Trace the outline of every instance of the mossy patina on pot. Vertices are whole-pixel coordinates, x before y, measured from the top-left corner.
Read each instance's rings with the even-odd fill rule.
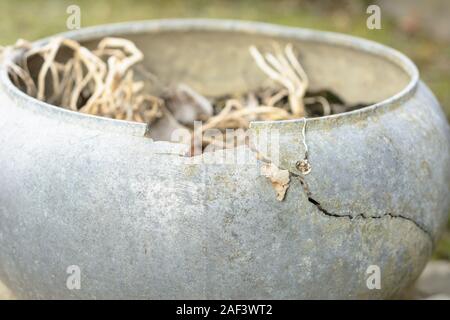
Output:
[[[179,145],[145,138],[145,124],[101,118],[69,111],[30,98],[12,85],[6,73],[5,62],[18,57],[10,55],[2,62],[0,81],[0,277],[19,298],[383,298],[393,296],[406,287],[420,274],[446,221],[449,208],[450,156],[450,129],[436,99],[420,80],[415,65],[402,54],[376,43],[343,35],[255,23],[207,20],[168,20],[95,27],[65,35],[89,45],[106,36],[119,36],[132,39],[145,55],[145,63],[164,82],[177,81],[187,83],[202,94],[215,95],[248,90],[261,84],[265,77],[250,60],[248,45],[266,45],[274,40],[281,43],[293,43],[299,50],[302,63],[310,77],[312,90],[332,89],[350,103],[377,101],[374,105],[350,112],[308,120],[307,138],[310,173],[302,177],[296,166],[306,152],[301,136],[303,120],[252,123],[251,130],[256,137],[266,128],[279,131],[280,147],[279,167],[291,171],[291,182],[284,201],[276,201],[270,181],[260,174],[261,163],[255,160],[245,164],[187,163],[178,153]],[[81,290],[69,290],[66,285],[68,266],[77,265],[81,271]],[[367,269],[376,264],[381,272],[381,289],[369,290]],[[215,152],[203,157],[216,157]]]

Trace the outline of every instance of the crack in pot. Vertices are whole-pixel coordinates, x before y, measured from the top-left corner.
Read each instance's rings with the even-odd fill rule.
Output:
[[[356,215],[344,214],[339,214],[333,213],[327,210],[313,197],[311,192],[303,177],[297,174],[291,172],[291,175],[298,177],[301,185],[307,197],[308,201],[314,205],[320,212],[327,216],[339,218],[346,218],[352,220],[357,218],[370,219],[381,219],[387,216],[392,218],[396,218],[403,219],[409,221],[415,225],[419,229],[426,234],[431,243],[432,251],[434,248],[434,244],[433,237],[430,231],[413,219],[402,215],[396,215],[392,213],[388,212],[377,216],[371,216],[364,213],[360,213]]]

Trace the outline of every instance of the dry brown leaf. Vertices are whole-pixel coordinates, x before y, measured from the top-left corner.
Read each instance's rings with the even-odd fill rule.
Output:
[[[289,171],[287,170],[280,169],[272,163],[263,163],[261,169],[261,174],[270,179],[271,183],[277,194],[277,201],[283,201],[287,190],[289,187],[290,178],[289,177]]]

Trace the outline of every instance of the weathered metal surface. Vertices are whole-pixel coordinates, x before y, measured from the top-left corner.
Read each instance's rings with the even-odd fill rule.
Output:
[[[277,201],[270,182],[260,174],[260,165],[251,151],[247,163],[219,164],[215,161],[224,153],[218,152],[191,159],[178,155],[178,145],[144,138],[145,125],[84,115],[53,107],[30,98],[11,86],[2,65],[0,82],[0,277],[19,298],[313,298],[390,298],[410,284],[421,272],[446,221],[449,208],[450,156],[450,129],[437,101],[425,85],[419,82],[416,68],[406,57],[381,45],[347,36],[261,24],[228,21],[178,20],[134,23],[83,30],[69,35],[79,39],[91,39],[113,34],[131,34],[167,32],[204,31],[216,32],[218,38],[223,32],[295,39],[305,42],[317,42],[358,52],[368,52],[395,65],[405,86],[393,95],[385,88],[390,97],[370,107],[344,114],[309,120],[306,134],[312,170],[301,185],[295,163],[303,157],[304,147],[301,141],[302,121],[252,123],[252,134],[258,137],[264,129],[273,128],[280,132],[280,167],[291,170],[291,182],[284,202]],[[81,268],[81,290],[70,290],[66,287],[67,269],[72,264]],[[371,265],[379,265],[382,278],[380,290],[368,290],[366,269]],[[358,99],[358,92],[345,88],[347,99]],[[386,81],[395,80],[395,71],[386,67]],[[376,98],[378,88],[370,88],[368,94]],[[333,85],[333,79],[324,74],[324,79]],[[359,66],[370,70],[369,64]]]

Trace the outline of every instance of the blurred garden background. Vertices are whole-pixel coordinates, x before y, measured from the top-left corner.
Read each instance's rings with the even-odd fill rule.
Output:
[[[81,8],[81,27],[101,24],[136,20],[191,17],[243,19],[346,33],[378,41],[401,51],[410,57],[419,67],[422,79],[429,85],[440,101],[450,120],[450,1],[446,0],[377,0],[370,1],[364,0],[321,1],[303,0],[266,0],[258,1],[242,0],[238,1],[200,0],[189,1],[175,0],[146,1],[134,0],[121,1],[117,0],[0,0],[0,46],[12,44],[19,38],[33,40],[60,32],[66,31],[67,7],[74,4]],[[369,30],[366,25],[367,14],[366,9],[371,4],[378,4],[381,9],[381,29]],[[450,260],[450,221],[447,230],[435,251],[435,258]]]

